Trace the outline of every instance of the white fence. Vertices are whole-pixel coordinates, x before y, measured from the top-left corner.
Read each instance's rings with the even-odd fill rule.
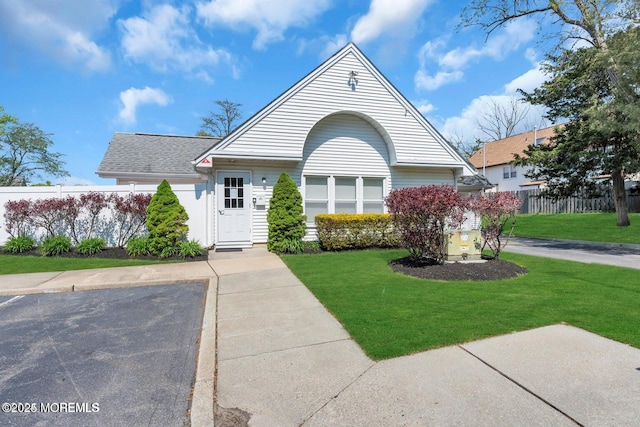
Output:
[[[66,186],[10,187],[0,187],[0,245],[4,244],[11,236],[6,232],[4,215],[6,202],[27,199],[34,200],[50,198],[64,198],[70,195],[76,197],[91,192],[98,192],[107,195],[115,193],[121,196],[125,196],[131,193],[152,194],[156,192],[158,185],[138,184],[128,185],[88,186]],[[189,216],[188,224],[189,228],[188,238],[197,240],[204,246],[209,246],[213,244],[212,233],[212,226],[210,216],[211,197],[206,182],[195,184],[172,184],[172,189],[186,210]],[[111,245],[114,241],[116,236],[103,236]],[[103,218],[107,222],[109,213],[105,210],[102,214]],[[42,238],[42,234],[35,237]]]

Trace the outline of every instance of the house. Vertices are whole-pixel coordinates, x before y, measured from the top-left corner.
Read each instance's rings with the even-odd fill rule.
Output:
[[[476,153],[469,158],[470,163],[494,185],[492,191],[513,191],[543,188],[545,184],[544,181],[532,181],[524,175],[529,171],[528,167],[517,166],[513,164],[515,154],[522,155],[529,145],[544,144],[549,143],[549,139],[554,135],[554,126],[517,134],[503,139],[485,143]]]
[[[308,222],[308,238],[315,237],[314,216],[320,213],[365,213],[385,211],[384,199],[392,188],[437,184],[445,184],[478,191],[487,181],[471,180],[472,186],[463,184],[478,173],[438,132],[406,98],[395,88],[353,43],[349,43],[223,139],[209,140],[198,137],[182,137],[116,133],[97,172],[100,177],[114,178],[119,182],[158,182],[163,178],[185,182],[192,180],[200,189],[205,183],[207,222],[201,243],[221,247],[246,247],[267,241],[268,228],[266,218],[273,186],[281,172],[287,172],[299,186]]]

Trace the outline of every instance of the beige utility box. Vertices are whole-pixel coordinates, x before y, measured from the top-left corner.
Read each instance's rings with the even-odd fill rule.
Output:
[[[480,230],[451,230],[447,232],[448,238],[446,244],[446,260],[451,261],[474,260],[480,260],[482,243]]]

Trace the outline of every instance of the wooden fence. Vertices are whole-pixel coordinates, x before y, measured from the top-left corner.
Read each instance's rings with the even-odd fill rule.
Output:
[[[522,190],[513,192],[523,201],[520,209],[520,213],[527,214],[544,213],[548,214],[563,213],[615,212],[615,207],[613,193],[611,186],[603,189],[601,196],[596,198],[590,198],[579,196],[575,196],[556,199],[541,197],[541,189]],[[626,193],[629,212],[634,213],[640,212],[640,193],[628,191]]]

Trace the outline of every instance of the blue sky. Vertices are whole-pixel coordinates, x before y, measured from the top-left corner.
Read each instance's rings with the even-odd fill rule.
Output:
[[[73,185],[113,183],[94,174],[114,132],[135,132],[194,135],[200,127],[200,118],[215,109],[215,100],[225,99],[242,104],[243,120],[251,116],[350,41],[354,41],[387,78],[410,100],[445,137],[470,141],[482,136],[475,121],[490,102],[504,103],[520,89],[531,90],[545,80],[538,67],[544,53],[535,39],[539,24],[534,20],[523,20],[493,33],[487,41],[481,29],[456,30],[460,12],[467,1],[429,0],[206,0],[182,1],[118,0],[0,0],[0,103],[8,113],[53,134],[54,151],[63,153],[71,178],[51,180]]]

